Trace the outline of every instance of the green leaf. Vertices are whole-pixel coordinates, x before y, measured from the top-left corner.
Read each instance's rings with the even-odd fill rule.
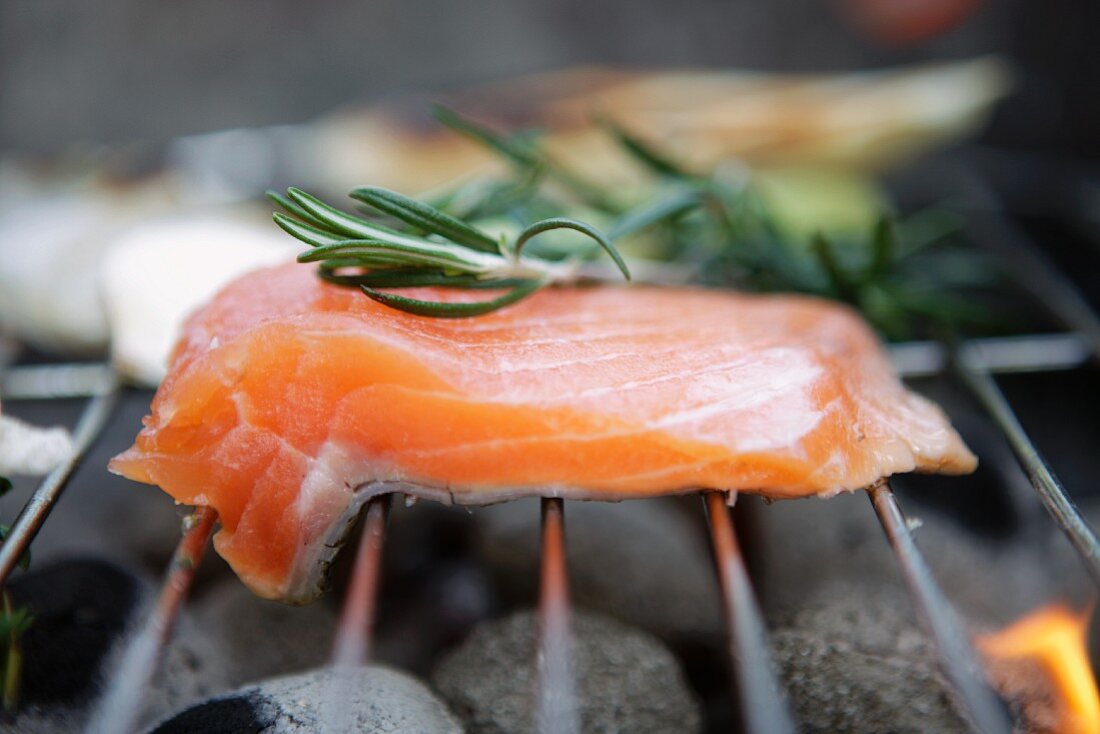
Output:
[[[962,216],[956,212],[946,209],[941,205],[933,205],[912,214],[898,222],[897,226],[900,255],[906,257],[938,243],[964,230],[965,221]]]
[[[288,216],[280,212],[274,212],[272,216],[275,223],[287,233],[299,240],[314,247],[330,245],[345,241],[346,237],[339,235],[334,235],[328,232]]]
[[[376,301],[392,308],[417,315],[447,318],[462,318],[483,315],[497,310],[527,297],[549,283],[544,280],[532,280],[516,287],[499,297],[486,301],[459,303],[449,303],[420,300],[383,292],[366,286],[361,286],[361,290],[369,297]]]
[[[459,244],[481,251],[495,253],[499,252],[498,244],[492,237],[472,226],[438,209],[395,192],[379,187],[361,187],[350,192],[351,197],[420,229],[439,235]]]
[[[867,276],[872,279],[881,277],[888,272],[898,250],[897,246],[896,233],[893,223],[888,216],[883,215],[875,223],[872,233],[872,254],[867,271]]]
[[[20,607],[9,613],[0,612],[0,643],[10,643],[13,639],[17,640],[32,626],[35,619],[27,607]]]
[[[300,263],[317,262],[335,258],[346,264],[347,261],[356,260],[364,267],[380,264],[401,264],[456,268],[466,272],[487,272],[490,268],[484,260],[474,259],[464,254],[470,252],[458,246],[448,246],[425,242],[408,245],[369,239],[343,241],[316,247],[300,254],[297,259]]]
[[[299,189],[291,187],[287,191],[288,196],[302,209],[306,212],[307,216],[335,233],[350,237],[387,239],[391,237],[405,237],[406,235],[386,226],[357,217],[337,209]]]
[[[521,279],[491,279],[465,274],[449,274],[442,271],[428,271],[416,268],[399,268],[384,270],[377,270],[356,274],[337,274],[323,267],[319,274],[322,279],[342,286],[366,286],[372,288],[393,288],[435,286],[461,287],[473,289],[511,288],[528,282]]]
[[[904,309],[892,296],[888,290],[872,285],[868,285],[861,289],[859,302],[858,306],[872,324],[880,330],[887,338],[899,340],[909,338],[911,333],[909,316]]]
[[[291,214],[313,225],[320,226],[324,226],[324,222],[313,217],[306,210],[278,192],[272,190],[268,190],[264,193],[267,199],[287,213]]]
[[[843,298],[848,299],[851,295],[851,285],[847,276],[841,268],[832,244],[823,233],[819,232],[812,237],[811,246],[835,290]]]
[[[559,217],[542,220],[526,227],[518,236],[512,251],[518,260],[525,243],[539,234],[556,229],[570,229],[583,233],[597,242],[609,255],[622,273],[625,279],[629,281],[631,277],[629,270],[621,255],[612,243],[604,235],[591,225],[572,219]]]
[[[953,326],[962,323],[980,324],[992,321],[993,315],[985,305],[979,301],[942,290],[913,290],[901,288],[896,291],[895,297],[900,304],[909,311],[928,317],[944,325]]]
[[[536,169],[555,179],[582,200],[594,207],[607,212],[616,212],[618,208],[606,191],[560,166],[546,156],[533,141],[533,135],[521,133],[509,136],[496,132],[445,107],[438,105],[433,109],[436,119],[449,128],[482,144],[506,158],[521,169]]]
[[[433,112],[435,118],[445,126],[490,148],[521,167],[536,167],[542,165],[541,158],[536,147],[523,139],[499,133],[442,105],[434,105]]]
[[[959,289],[992,288],[1001,281],[1002,275],[999,271],[999,263],[988,253],[967,249],[953,247],[942,248],[913,256],[905,261],[905,266],[902,270],[906,281],[918,286]]]
[[[617,240],[666,220],[672,220],[701,205],[701,199],[699,193],[693,190],[676,192],[655,201],[643,204],[630,210],[619,219],[608,234],[609,239]]]
[[[9,492],[10,492],[13,487],[12,483],[7,477],[0,476],[0,498]]]
[[[609,118],[601,117],[597,120],[620,145],[647,167],[658,175],[676,178],[692,178],[691,174],[672,161],[670,157],[658,151],[651,145]]]

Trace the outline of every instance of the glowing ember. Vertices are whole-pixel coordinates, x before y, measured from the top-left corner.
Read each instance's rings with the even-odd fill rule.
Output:
[[[1100,694],[1089,662],[1086,642],[1089,612],[1079,613],[1061,605],[1050,605],[1034,612],[1000,631],[979,637],[976,643],[987,659],[991,676],[999,689],[1010,699],[1022,699],[1023,714],[1033,729],[1070,734],[1100,734]],[[1033,671],[1037,665],[1049,679],[1049,693],[1042,690],[1048,686],[1036,685],[1033,674],[1028,680],[1028,669]]]

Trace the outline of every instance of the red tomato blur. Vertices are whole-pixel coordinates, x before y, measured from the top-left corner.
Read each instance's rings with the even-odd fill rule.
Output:
[[[983,0],[839,0],[844,12],[858,28],[875,41],[890,46],[912,46],[933,38],[959,25],[977,10]]]

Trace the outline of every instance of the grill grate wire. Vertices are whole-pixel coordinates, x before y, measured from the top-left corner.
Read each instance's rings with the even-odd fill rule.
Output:
[[[217,513],[211,508],[203,507],[195,510],[184,522],[184,533],[169,564],[155,607],[128,645],[117,672],[109,682],[108,687],[90,721],[87,731],[96,734],[109,734],[133,731],[138,722],[143,701],[141,696],[153,679],[173,630],[176,617],[189,592],[217,519]]]
[[[89,399],[73,432],[73,452],[63,463],[46,476],[19,513],[0,549],[0,587],[4,584],[60,498],[69,481],[106,426],[118,401],[120,386],[118,380],[111,380],[102,392]]]
[[[735,671],[735,695],[741,704],[744,730],[751,733],[794,734],[797,730],[782,693],[771,657],[766,625],[750,581],[737,540],[725,492],[705,492],[704,507],[708,521],[715,555],[724,610],[724,621],[729,639],[730,655]]]
[[[1037,450],[990,373],[964,353],[956,360],[955,368],[962,380],[983,406],[1005,436],[1018,460],[1048,511],[1076,549],[1095,583],[1100,587],[1100,546],[1095,533],[1065,491],[1063,486]]]
[[[543,498],[540,502],[542,535],[540,585],[538,609],[538,684],[536,701],[535,724],[539,734],[580,734],[579,704],[576,695],[570,629],[570,610],[565,543],[564,501],[560,498]]]
[[[976,654],[957,616],[937,584],[914,540],[908,523],[888,482],[884,480],[868,489],[870,500],[900,565],[905,583],[916,607],[919,618],[935,644],[940,663],[959,700],[977,731],[987,734],[1011,734],[1012,728],[1007,711],[998,696],[988,686],[981,671]]]

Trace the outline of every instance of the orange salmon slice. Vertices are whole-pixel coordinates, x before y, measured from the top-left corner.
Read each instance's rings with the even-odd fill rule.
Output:
[[[914,471],[961,473],[972,471],[977,462],[938,407],[901,385],[876,337],[854,311],[832,303],[799,296],[759,296],[698,289],[612,286],[549,288],[510,308],[471,320],[418,317],[381,306],[353,290],[325,284],[308,267],[292,264],[254,272],[234,282],[190,319],[134,446],[111,461],[111,471],[161,488],[181,503],[215,507],[222,523],[214,546],[252,590],[262,596],[301,604],[319,594],[324,569],[367,498],[394,490],[450,503],[484,504],[533,495],[613,501],[714,488],[788,498],[858,489],[894,473]],[[413,297],[458,300],[485,298],[482,293],[422,290]]]

